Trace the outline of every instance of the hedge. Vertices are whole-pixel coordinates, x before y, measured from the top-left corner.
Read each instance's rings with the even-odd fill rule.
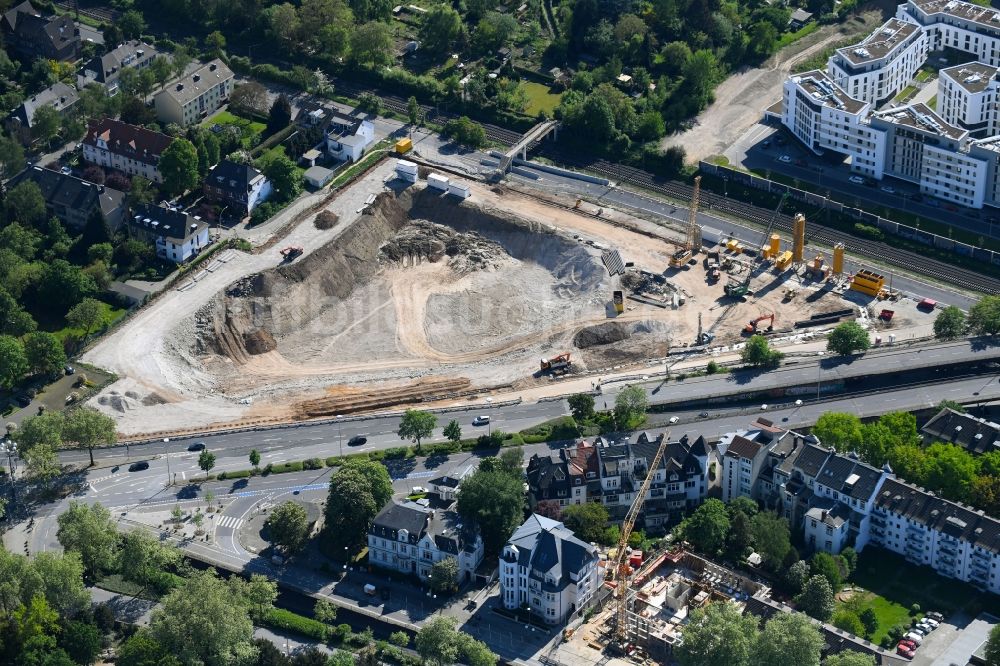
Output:
[[[253,470],[236,470],[232,471],[223,471],[216,476],[216,480],[238,479],[251,477],[253,474]]]
[[[306,637],[319,641],[325,642],[331,632],[331,628],[319,621],[312,618],[306,617],[284,609],[271,608],[261,620],[262,624],[273,629],[287,631],[292,631]]]
[[[303,463],[300,461],[294,461],[292,462],[274,464],[270,463],[264,468],[263,474],[277,474],[291,472],[303,471]]]

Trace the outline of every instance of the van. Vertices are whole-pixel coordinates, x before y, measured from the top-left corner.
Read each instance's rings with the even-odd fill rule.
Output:
[[[367,595],[374,596],[376,593],[376,586],[372,584],[364,584],[364,591]]]

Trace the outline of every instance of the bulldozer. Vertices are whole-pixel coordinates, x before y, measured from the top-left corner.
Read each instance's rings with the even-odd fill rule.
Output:
[[[743,330],[744,334],[752,335],[764,332],[772,332],[775,318],[775,314],[769,313],[760,316],[748,322]],[[766,328],[762,329],[761,324],[766,321],[767,323]]]
[[[541,359],[540,364],[540,372],[544,373],[559,374],[564,374],[568,371],[572,363],[570,353],[563,353],[548,359]]]

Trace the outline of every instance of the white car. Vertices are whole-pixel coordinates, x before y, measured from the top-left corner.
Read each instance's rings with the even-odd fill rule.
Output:
[[[800,399],[797,399],[794,404],[795,404],[797,407],[802,405],[803,403],[804,402]]]
[[[792,160],[790,156],[786,155],[781,155],[783,156],[779,157],[779,161],[783,163],[790,163]]]
[[[671,416],[668,422],[671,424],[674,424],[678,422],[679,421],[679,417],[675,416]]]
[[[851,183],[859,185],[864,185],[865,181],[864,177],[856,175],[854,175],[848,178]]]
[[[909,640],[910,640],[918,646],[920,646],[923,640],[923,636],[917,632],[911,631],[902,637]]]
[[[762,404],[760,408],[762,412],[763,411],[766,411],[768,408],[768,404],[766,403],[764,404]]]
[[[883,192],[890,194],[894,194],[896,192],[894,188],[893,187],[888,185],[885,185],[880,188]]]
[[[926,624],[933,628],[937,628],[940,623],[936,620],[932,618],[928,617],[924,617],[920,622],[920,624]]]
[[[487,415],[481,415],[474,418],[472,422],[472,426],[478,426],[485,425],[490,423],[490,417]]]

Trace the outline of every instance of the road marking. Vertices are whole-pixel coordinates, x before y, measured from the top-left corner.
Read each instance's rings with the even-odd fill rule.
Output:
[[[218,525],[220,527],[227,527],[233,529],[234,531],[238,530],[243,523],[243,519],[238,518],[231,516],[224,516],[219,520]]]
[[[181,472],[182,480],[186,480],[186,472],[183,471]]]

